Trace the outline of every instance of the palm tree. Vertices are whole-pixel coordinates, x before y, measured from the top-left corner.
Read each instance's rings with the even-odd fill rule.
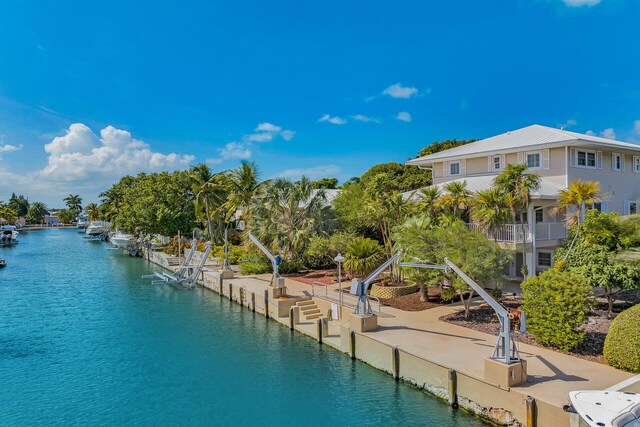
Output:
[[[325,236],[333,227],[333,220],[330,207],[326,199],[325,190],[314,190],[309,180],[304,177],[300,181],[294,182],[280,178],[274,180],[264,187],[251,203],[251,232],[267,246],[282,254],[286,258],[290,259],[299,257],[306,249],[313,238],[317,236]]]
[[[507,202],[508,197],[497,188],[492,188],[477,192],[471,202],[471,219],[476,224],[486,233],[490,235],[497,241],[497,232],[501,226],[508,222],[510,218],[510,211]]]
[[[523,213],[527,212],[531,197],[531,192],[539,189],[541,181],[540,177],[535,174],[526,172],[528,166],[525,164],[508,164],[503,172],[497,175],[494,180],[494,186],[500,191],[506,195],[506,202],[507,202],[514,221],[520,224],[523,243],[523,261],[526,257],[527,243],[527,237],[524,231]],[[526,277],[528,274],[528,268],[524,262],[522,274]],[[515,220],[519,213],[519,222]]]
[[[254,162],[251,163],[244,161],[238,168],[230,172],[228,178],[228,187],[229,193],[226,201],[223,206],[225,213],[225,219],[228,221],[235,216],[238,210],[242,208],[242,218],[248,223],[252,201],[257,194],[261,187],[266,181],[261,183],[259,179],[259,172]],[[235,219],[240,221],[240,218]]]
[[[48,208],[45,203],[41,202],[35,202],[30,205],[29,210],[27,214],[27,218],[30,222],[34,223],[42,223],[45,217],[48,213]]]
[[[428,214],[431,218],[435,218],[439,211],[438,200],[441,196],[441,192],[437,186],[430,186],[424,188],[417,193],[418,199],[418,206],[420,210]]]
[[[100,218],[101,214],[101,213],[100,209],[96,203],[89,203],[85,208],[86,211],[88,216],[91,221],[95,221]]]
[[[213,216],[223,204],[226,199],[227,193],[226,180],[226,174],[212,174],[209,168],[206,164],[200,164],[195,166],[191,169],[193,185],[192,185],[195,196],[195,205],[196,215],[200,221],[206,221],[210,241],[213,246],[214,240],[214,232],[212,222]]]
[[[574,238],[564,258],[565,263],[574,245],[579,234],[584,210],[586,206],[592,206],[602,199],[598,182],[576,180],[571,182],[567,189],[561,190],[558,194],[558,206],[551,211],[554,213],[565,213],[571,207],[575,208],[575,212],[566,216],[566,225],[570,228],[577,226]]]
[[[451,213],[461,219],[463,219],[469,208],[469,201],[471,194],[470,190],[467,189],[467,182],[466,181],[452,181],[447,183],[443,186],[443,190],[447,193],[438,198],[438,205]]]
[[[384,251],[377,241],[368,238],[358,237],[348,244],[345,256],[344,268],[351,272],[352,277],[356,277],[362,279],[376,269],[384,257]]]
[[[68,196],[63,199],[63,200],[70,211],[78,212],[79,213],[82,209],[82,199],[79,195],[75,195],[69,194]]]

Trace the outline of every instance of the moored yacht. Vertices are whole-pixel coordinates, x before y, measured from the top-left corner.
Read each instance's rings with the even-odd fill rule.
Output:
[[[0,226],[0,247],[14,246],[19,243],[17,237],[19,233],[16,226],[8,225]]]
[[[89,223],[88,218],[86,215],[80,214],[77,218],[76,227],[79,229],[84,230],[88,227]]]
[[[110,242],[118,248],[126,250],[134,245],[136,241],[135,237],[131,234],[125,233],[117,231],[112,235],[110,237]]]
[[[574,391],[569,393],[571,406],[564,407],[566,411],[578,414],[582,422],[591,427],[636,427],[640,426],[640,394],[626,392],[605,390],[601,391],[590,390],[588,391]]]
[[[86,228],[85,234],[91,237],[95,237],[99,236],[103,234],[107,231],[108,227],[108,223],[107,223],[103,221],[92,221]]]

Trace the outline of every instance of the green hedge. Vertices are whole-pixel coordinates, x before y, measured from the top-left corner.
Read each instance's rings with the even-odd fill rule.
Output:
[[[525,303],[522,308],[526,312],[527,328],[538,342],[565,351],[572,351],[582,340],[585,334],[577,329],[584,323],[592,305],[592,295],[590,287],[584,278],[572,274],[551,269],[537,276],[529,278],[521,286]]]
[[[624,311],[615,318],[611,325],[605,341],[604,350],[604,357],[608,364],[614,367],[633,373],[640,373],[640,305],[637,305]]]

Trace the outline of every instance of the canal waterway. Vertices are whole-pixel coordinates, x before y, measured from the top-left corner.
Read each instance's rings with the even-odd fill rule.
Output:
[[[165,285],[154,287],[140,278],[157,268],[143,260],[107,250],[107,244],[85,240],[75,229],[48,229],[24,233],[17,248],[0,248],[0,257],[7,259],[8,267],[0,271],[0,426],[46,425],[323,425],[391,425],[480,426],[485,424],[463,412],[452,409],[436,399],[408,385],[394,382],[389,376],[277,324],[202,289],[188,291]]]

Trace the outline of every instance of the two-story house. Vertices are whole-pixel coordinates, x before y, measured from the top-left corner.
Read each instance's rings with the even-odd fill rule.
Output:
[[[574,180],[599,181],[602,200],[595,208],[608,212],[618,212],[624,215],[640,213],[640,145],[629,143],[537,125],[527,127],[412,160],[405,163],[432,170],[434,185],[442,188],[443,184],[452,181],[466,181],[468,190],[475,192],[492,187],[494,178],[509,164],[528,164],[528,170],[537,174],[542,180],[538,190],[532,193],[532,200],[528,211],[523,219],[526,225],[507,224],[497,232],[497,240],[514,249],[515,254],[508,273],[511,277],[521,277],[522,264],[526,263],[530,276],[553,265],[553,255],[559,239],[567,237],[563,215],[554,215],[552,208],[557,205],[557,194]],[[523,260],[522,245],[526,239],[526,255]]]

